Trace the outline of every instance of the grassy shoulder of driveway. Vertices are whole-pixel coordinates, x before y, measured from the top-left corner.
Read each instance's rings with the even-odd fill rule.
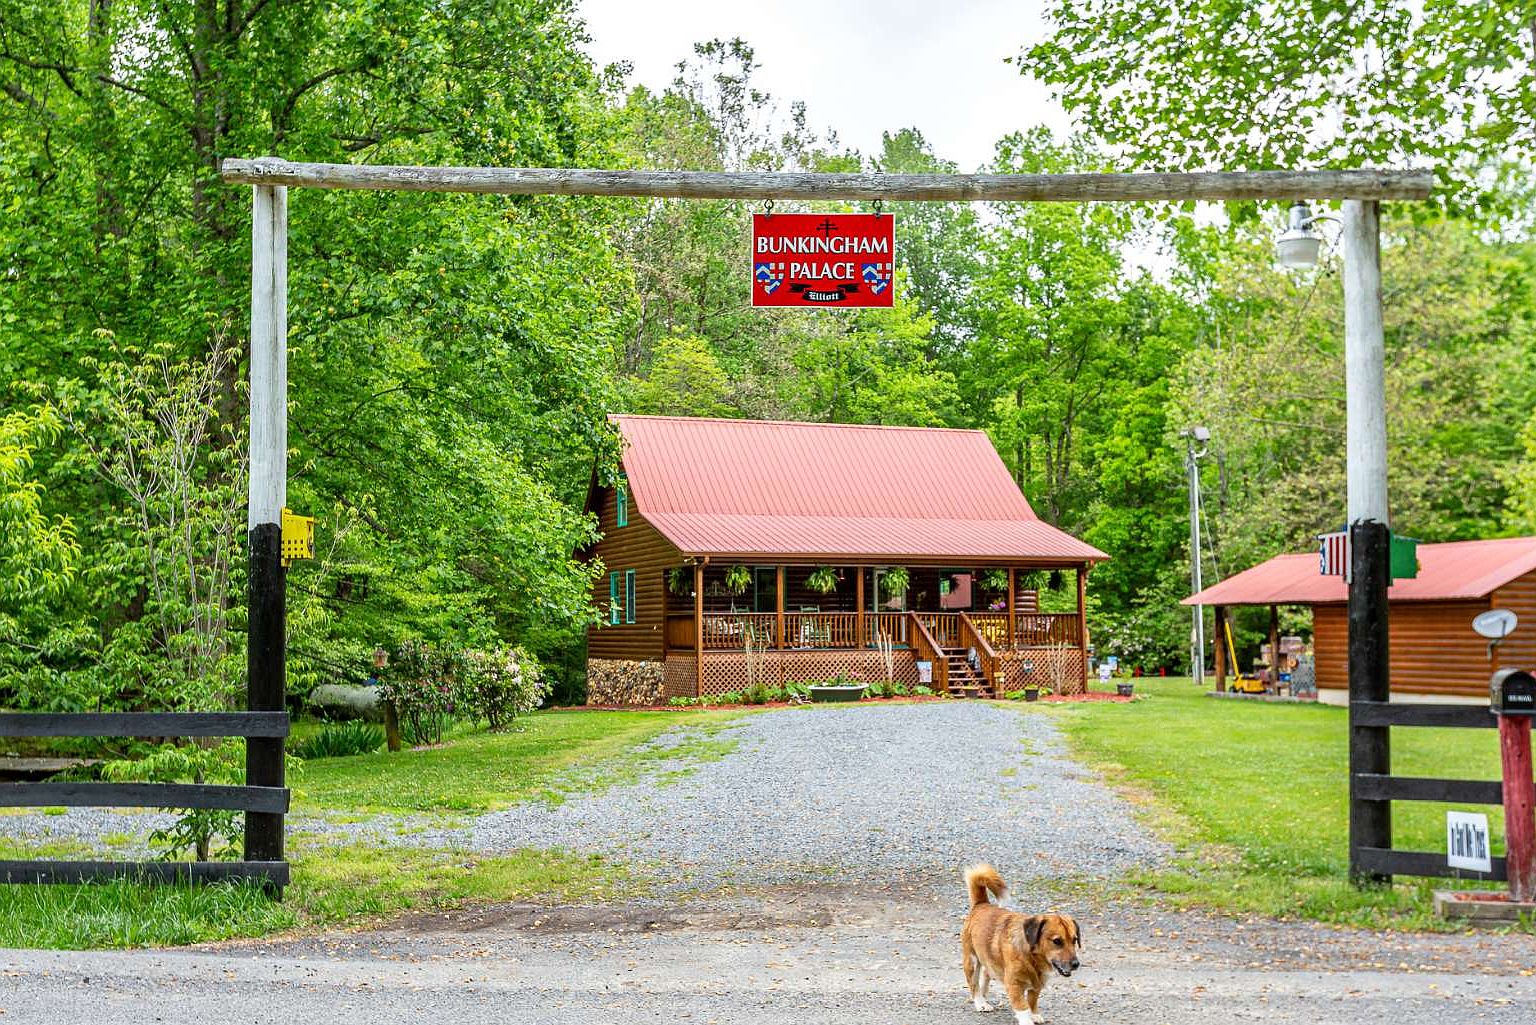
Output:
[[[645,894],[651,884],[644,873],[617,862],[564,850],[529,850],[491,857],[460,851],[360,844],[340,845],[296,832],[289,843],[293,882],[280,903],[254,885],[147,885],[128,881],[72,886],[0,885],[0,947],[95,948],[181,945],[368,923],[409,911],[524,900],[582,902]],[[661,786],[728,752],[735,742],[718,734],[742,713],[686,711],[629,712],[552,710],[519,719],[515,729],[499,733],[455,732],[438,748],[310,761],[295,780],[294,812],[345,821],[382,813],[464,813],[506,807],[527,800],[552,800],[651,777]],[[77,858],[91,856],[76,844],[0,842],[0,858]],[[679,724],[687,728],[666,745],[648,743]]]
[[[635,781],[660,762],[676,759],[696,763],[720,757],[731,743],[714,735],[743,713],[739,711],[593,711],[568,709],[537,712],[517,720],[513,729],[501,733],[451,731],[443,746],[312,761],[294,783],[296,812],[458,811],[471,812],[494,810],[534,799],[560,801],[567,795]],[[647,743],[674,726],[688,727],[678,745],[647,747]]]
[[[1390,887],[1357,888],[1348,881],[1347,718],[1345,709],[1315,704],[1284,704],[1208,698],[1187,679],[1137,680],[1141,700],[1131,703],[1060,704],[1042,709],[1061,726],[1074,750],[1139,806],[1148,824],[1179,850],[1168,864],[1130,873],[1122,880],[1134,891],[1161,898],[1176,906],[1299,918],[1364,927],[1453,929],[1432,914],[1431,890],[1467,884],[1403,878]],[[1396,728],[1392,732],[1392,770],[1396,774],[1486,780],[1500,778],[1497,736],[1494,730]],[[1445,810],[1479,811],[1488,814],[1497,853],[1502,853],[1502,810],[1496,807],[1396,801],[1393,806],[1393,844],[1398,849],[1443,851]]]

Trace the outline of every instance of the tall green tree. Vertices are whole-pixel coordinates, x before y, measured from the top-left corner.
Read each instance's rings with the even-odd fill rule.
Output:
[[[76,396],[87,433],[105,388],[114,345],[201,360],[222,336],[244,346],[249,264],[249,190],[218,181],[221,159],[272,153],[295,160],[464,164],[605,165],[621,162],[609,85],[580,51],[581,33],[567,0],[372,0],[344,5],[314,0],[74,0],[61,4],[0,0],[0,300],[1,404],[22,402],[21,382]],[[593,456],[614,451],[607,424],[613,352],[634,321],[630,277],[609,243],[614,206],[580,201],[295,191],[290,198],[290,504],[319,515],[326,565],[293,568],[295,678],[361,674],[367,650],[403,636],[578,632],[586,614],[586,575],[569,554],[590,535],[579,506]],[[121,496],[99,479],[78,435],[59,439],[39,463],[45,513],[72,516],[90,565],[23,635],[75,624],[75,645],[35,645],[35,670],[54,674],[59,694],[81,673],[99,671],[127,636],[142,635],[141,654],[169,642],[162,631],[142,630],[147,549],[120,535]],[[221,428],[203,446],[211,466],[244,434],[243,351],[234,353],[214,399]],[[236,617],[243,598],[234,584],[220,600]],[[97,552],[122,551],[127,564],[107,566]]]
[[[1019,55],[1020,69],[1051,86],[1067,109],[1089,132],[1121,150],[1136,165],[1170,169],[1388,166],[1410,161],[1434,168],[1449,197],[1456,205],[1508,210],[1495,179],[1510,174],[1523,179],[1518,163],[1536,157],[1536,12],[1526,0],[1287,0],[1267,4],[1204,0],[1158,6],[1120,0],[1061,0],[1049,8],[1052,35]]]

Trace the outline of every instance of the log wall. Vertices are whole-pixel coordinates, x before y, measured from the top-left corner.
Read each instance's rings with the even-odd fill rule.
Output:
[[[1471,630],[1472,617],[1490,607],[1487,599],[1453,602],[1393,602],[1390,606],[1390,660],[1392,693],[1477,697],[1486,698],[1491,667],[1487,659],[1486,642]],[[1344,605],[1313,606],[1314,644],[1318,688],[1344,691],[1348,690],[1347,611]]]
[[[594,488],[593,510],[598,516],[601,538],[590,553],[603,562],[604,573],[595,580],[591,600],[605,614],[602,622],[588,631],[588,658],[598,660],[637,660],[660,662],[664,656],[664,609],[667,570],[682,564],[683,555],[647,521],[630,494],[627,526],[617,527],[615,489],[607,487]],[[606,615],[609,605],[609,571],[636,570],[635,623],[610,625]],[[675,599],[682,606],[688,599]]]

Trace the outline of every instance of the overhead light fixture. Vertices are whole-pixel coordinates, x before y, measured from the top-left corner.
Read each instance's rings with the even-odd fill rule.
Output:
[[[1322,220],[1335,220],[1329,216],[1312,214],[1307,203],[1299,201],[1290,206],[1287,229],[1276,239],[1275,248],[1277,262],[1283,267],[1306,269],[1317,266],[1322,238],[1312,227]]]

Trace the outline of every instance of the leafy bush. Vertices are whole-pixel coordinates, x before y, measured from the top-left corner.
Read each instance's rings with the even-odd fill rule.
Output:
[[[298,740],[291,747],[291,753],[305,760],[350,756],[371,753],[383,746],[385,739],[384,732],[378,727],[359,720],[340,724],[327,726],[314,735]]]
[[[696,697],[680,697],[669,698],[668,705],[674,707],[698,707],[704,703],[703,699]]]
[[[548,689],[542,668],[536,658],[520,647],[465,652],[460,663],[460,697],[463,710],[473,717],[485,719],[492,732],[506,729],[518,715],[524,715],[539,707]]]
[[[378,698],[395,706],[403,732],[409,743],[415,745],[440,743],[447,719],[457,708],[457,658],[442,652],[427,643],[407,640],[398,647],[381,675]]]
[[[912,688],[912,694],[918,696],[933,696],[934,692],[932,688],[924,685],[918,685]]]

